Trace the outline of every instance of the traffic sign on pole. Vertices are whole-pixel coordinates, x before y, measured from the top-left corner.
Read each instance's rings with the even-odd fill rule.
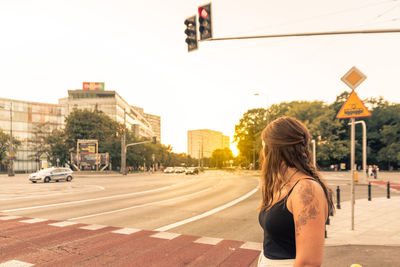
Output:
[[[342,106],[340,110],[337,115],[337,118],[340,119],[352,118],[367,117],[371,116],[371,114],[367,108],[362,101],[355,92],[354,89],[350,94],[346,101]]]
[[[366,75],[365,75],[359,70],[354,66],[341,78],[342,81],[353,90],[361,84],[367,77]]]

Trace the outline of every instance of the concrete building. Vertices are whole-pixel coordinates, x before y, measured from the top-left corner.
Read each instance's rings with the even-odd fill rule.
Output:
[[[230,147],[229,136],[225,136],[220,132],[212,130],[206,129],[202,129],[198,130],[188,130],[188,155],[194,158],[200,158],[211,157],[214,150],[219,149],[228,148]]]
[[[124,100],[117,92],[113,91],[78,90],[68,90],[68,98],[59,99],[59,104],[63,106],[67,117],[74,109],[79,109],[98,110],[102,111],[116,121],[123,124],[125,123],[127,128],[136,132],[136,135],[140,137],[151,137],[155,134],[150,123],[139,111]]]
[[[161,117],[156,115],[145,113],[144,114],[144,109],[139,107],[133,106],[131,106],[135,109],[145,118],[147,122],[149,122],[153,131],[155,137],[156,135],[157,139],[157,142],[161,142]]]
[[[49,104],[0,98],[0,129],[9,135],[11,126],[10,122],[12,117],[12,132],[14,137],[21,141],[21,145],[15,155],[14,166],[14,170],[18,172],[29,172],[37,170],[37,157],[32,149],[32,141],[37,133],[37,127],[46,124],[46,130],[50,133],[55,129],[59,129],[65,127],[65,118],[75,109],[101,110],[114,120],[120,123],[125,124],[127,128],[133,130],[140,137],[149,137],[156,136],[159,143],[161,139],[161,120],[160,116],[144,113],[143,109],[132,106],[126,101],[115,91],[85,90],[68,90],[68,97],[59,99],[59,104]],[[13,108],[10,115],[10,107]]]
[[[0,98],[0,129],[7,134],[10,134],[10,130],[12,127],[12,134],[13,138],[17,139],[22,143],[15,154],[14,167],[14,171],[31,171],[36,170],[38,157],[34,149],[35,136],[38,130],[41,125],[46,125],[45,129],[50,132],[63,127],[65,122],[65,113],[63,108],[57,104],[52,104],[31,102]]]

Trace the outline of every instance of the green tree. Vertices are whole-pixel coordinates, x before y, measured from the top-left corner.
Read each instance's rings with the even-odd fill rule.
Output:
[[[10,139],[10,135],[2,131],[4,130],[0,129],[0,163],[3,164],[8,164],[9,162],[9,149]],[[13,151],[15,155],[18,150],[19,146],[21,145],[21,141],[16,138],[13,135]]]
[[[240,120],[239,124],[235,125],[234,142],[237,142],[237,146],[241,157],[246,159],[246,165],[251,163],[258,158],[259,152],[262,146],[260,136],[262,131],[267,124],[268,120],[267,111],[261,107],[256,109],[252,109],[247,111]]]
[[[70,152],[70,150],[67,143],[66,142],[66,137],[65,132],[64,130],[56,129],[51,134],[46,137],[46,142],[48,143],[50,160],[53,166],[57,166],[57,157],[60,161],[58,165],[63,166],[70,160],[69,150]]]
[[[225,164],[229,161],[234,159],[234,157],[232,151],[228,148],[224,148],[222,149],[217,149],[213,151],[211,159],[213,165],[217,168],[221,168],[229,165]]]

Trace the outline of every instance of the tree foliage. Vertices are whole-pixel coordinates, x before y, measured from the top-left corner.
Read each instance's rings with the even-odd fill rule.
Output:
[[[350,157],[350,136],[349,132],[348,119],[339,120],[335,117],[350,94],[348,92],[344,92],[337,96],[335,102],[328,104],[321,101],[299,101],[285,102],[271,105],[268,110],[262,109],[253,109],[246,112],[235,127],[235,138],[242,162],[245,161],[247,165],[254,160],[254,154],[258,154],[261,148],[261,142],[260,133],[268,123],[281,116],[291,116],[296,118],[303,122],[308,128],[317,145],[317,162],[319,166],[326,167],[332,164],[346,163],[349,167]],[[385,166],[391,161],[393,165],[397,167],[400,162],[400,104],[391,104],[381,97],[377,99],[373,98],[364,101],[371,111],[372,116],[367,118],[361,118],[366,122],[367,128],[368,147],[370,152],[368,156],[368,164],[375,164]],[[362,165],[362,131],[360,126],[356,127],[356,164]]]

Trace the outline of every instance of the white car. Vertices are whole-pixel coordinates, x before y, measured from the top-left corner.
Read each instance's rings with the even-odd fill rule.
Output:
[[[164,171],[164,173],[174,173],[174,168],[172,167],[167,167]]]
[[[39,181],[43,181],[45,183],[52,181],[58,182],[62,180],[69,182],[73,179],[73,175],[72,177],[73,172],[70,168],[52,167],[53,168],[49,168],[43,169],[35,173],[30,174],[29,176],[29,180],[33,183],[35,183]]]

